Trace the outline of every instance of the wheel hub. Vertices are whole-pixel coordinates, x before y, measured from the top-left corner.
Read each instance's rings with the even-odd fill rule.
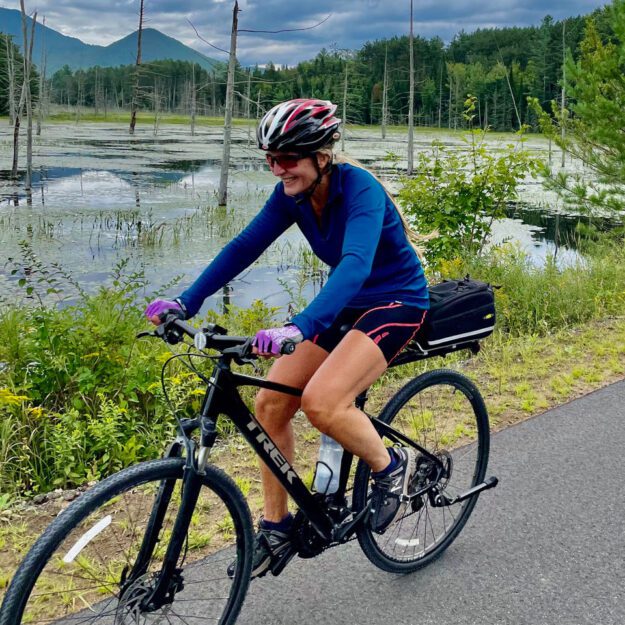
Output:
[[[172,576],[167,593],[162,601],[154,602],[153,598],[158,579],[158,574],[152,574],[141,576],[129,584],[121,593],[116,611],[115,620],[115,625],[137,625],[145,621],[145,614],[153,613],[162,608],[162,615],[156,619],[155,623],[165,618],[177,592],[183,589],[183,580],[181,574],[177,573]]]

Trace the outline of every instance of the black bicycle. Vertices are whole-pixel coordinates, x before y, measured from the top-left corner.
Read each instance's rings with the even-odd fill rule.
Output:
[[[489,448],[489,429],[486,407],[474,383],[455,371],[443,369],[425,373],[407,383],[372,421],[387,444],[409,445],[416,450],[416,469],[403,516],[380,535],[369,528],[370,468],[360,460],[352,473],[353,455],[343,452],[338,491],[330,495],[310,492],[239,396],[238,388],[250,385],[301,396],[300,390],[231,370],[233,364],[252,363],[251,338],[230,336],[217,325],[200,330],[171,316],[151,334],[173,344],[194,340],[187,351],[173,355],[194,369],[207,386],[198,417],[178,422],[178,435],[162,459],[138,464],[107,478],[79,497],[48,526],[21,563],[8,589],[0,611],[0,625],[49,622],[81,624],[96,621],[119,624],[162,623],[188,625],[202,622],[235,623],[250,582],[253,542],[253,525],[248,505],[237,483],[208,460],[216,440],[218,419],[227,416],[259,456],[267,464],[298,506],[294,524],[292,548],[270,567],[277,576],[293,556],[312,558],[326,549],[357,538],[368,559],[383,570],[395,573],[410,573],[437,559],[458,535],[468,519],[481,492],[496,485],[497,478],[485,479]],[[395,364],[401,364],[434,355],[415,348],[404,351]],[[193,366],[194,358],[215,358],[210,378]],[[367,393],[363,393],[355,403],[364,410]],[[477,341],[463,346],[478,350]],[[236,565],[228,576],[228,565],[235,560]]]

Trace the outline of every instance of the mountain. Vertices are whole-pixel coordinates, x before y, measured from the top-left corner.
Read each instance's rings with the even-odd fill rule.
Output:
[[[72,70],[96,66],[105,67],[134,64],[136,60],[137,44],[137,30],[107,46],[86,44],[76,38],[67,36],[41,24],[41,16],[38,16],[35,32],[33,60],[38,67],[41,62],[42,42],[45,47],[47,58],[47,75],[51,75],[63,66],[67,64]],[[147,28],[143,30],[142,49],[142,62],[167,59],[195,62],[209,71],[221,67],[222,63],[206,56],[155,29]],[[22,51],[23,45],[20,11],[0,8],[0,31],[13,36],[14,41]],[[29,34],[32,22],[28,17]]]

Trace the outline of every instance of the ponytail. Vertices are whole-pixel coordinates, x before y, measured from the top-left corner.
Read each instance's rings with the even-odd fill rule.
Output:
[[[382,187],[396,210],[402,223],[403,229],[409,242],[422,262],[424,260],[423,251],[421,244],[425,241],[429,240],[432,236],[425,236],[417,234],[411,227],[405,216],[386,185],[376,174],[372,172],[357,160],[347,156],[343,153],[339,154],[334,153],[331,145],[320,149],[316,152],[328,155],[332,163],[345,163],[366,171],[371,174]]]

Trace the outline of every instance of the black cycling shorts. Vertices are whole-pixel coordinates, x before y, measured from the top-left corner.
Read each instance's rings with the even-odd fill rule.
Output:
[[[376,343],[383,353],[389,365],[394,359],[413,338],[422,325],[427,311],[417,307],[398,302],[380,304],[370,308],[346,308],[341,311],[331,326],[312,338],[312,342],[318,345],[328,352],[332,351],[350,329],[356,329],[366,334]]]

